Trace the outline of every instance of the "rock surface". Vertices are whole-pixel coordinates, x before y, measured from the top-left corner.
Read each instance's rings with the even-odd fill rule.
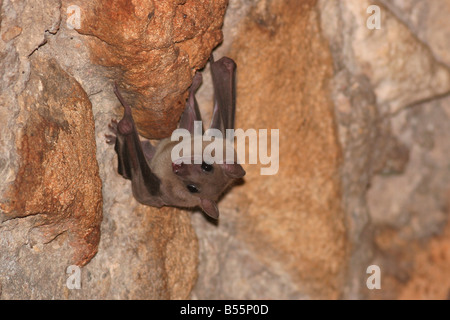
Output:
[[[327,81],[332,73],[332,61],[327,46],[319,31],[319,19],[314,9],[314,1],[305,1],[298,8],[295,1],[272,1],[259,4],[250,10],[233,42],[229,55],[236,60],[238,67],[238,88],[237,127],[245,129],[279,129],[279,172],[275,175],[265,176],[260,173],[262,165],[247,165],[245,183],[234,190],[223,202],[230,203],[222,216],[218,227],[206,225],[200,218],[194,220],[199,237],[204,239],[201,243],[204,265],[200,264],[199,273],[203,275],[197,284],[195,292],[198,298],[284,299],[321,297],[326,298],[338,298],[347,266],[348,245],[340,199],[340,182],[337,174],[341,159],[341,153],[334,125],[334,117],[328,92]],[[253,91],[255,87],[262,89],[257,92]]]
[[[450,289],[448,280],[450,167],[450,97],[450,24],[446,23],[450,12],[450,1],[380,0],[381,29],[369,30],[366,25],[370,1],[283,0],[207,0],[21,1],[0,1],[0,299],[330,299],[348,298],[387,299],[447,299]],[[186,91],[196,70],[206,66],[198,100],[206,121],[211,116],[212,90],[207,61],[212,50],[223,40],[214,57],[226,55],[236,60],[238,67],[236,127],[270,130],[279,129],[279,169],[277,175],[260,175],[264,164],[244,165],[247,172],[244,182],[230,190],[219,203],[222,218],[215,224],[199,212],[168,208],[156,209],[139,205],[131,196],[130,183],[116,174],[117,158],[104,138],[110,118],[119,118],[122,112],[111,86],[116,80],[135,111],[141,134],[153,138],[167,137],[176,126],[184,105]],[[382,290],[369,290],[366,285],[369,265],[380,266]],[[68,288],[68,266],[80,265],[81,290]]]
[[[222,41],[221,28],[228,0],[218,0],[214,1],[204,0],[131,1],[121,0],[115,1],[97,0],[95,1],[64,1],[64,7],[78,5],[81,12],[81,19],[79,33],[87,36],[91,57],[93,63],[109,67],[116,80],[127,92],[127,100],[134,108],[134,117],[142,135],[153,139],[166,138],[176,128],[187,98],[186,93],[195,71],[205,65],[212,49]]]
[[[1,5],[1,71],[4,76],[1,82],[1,158],[0,165],[1,180],[0,269],[1,299],[88,298],[180,299],[188,297],[197,277],[198,243],[187,213],[168,208],[163,210],[139,206],[131,196],[129,182],[122,179],[116,173],[117,163],[113,149],[104,142],[108,122],[122,110],[112,92],[111,80],[117,79],[117,71],[97,65],[89,37],[70,28],[67,4],[56,1],[3,1]],[[71,274],[66,273],[72,265],[80,265],[81,290],[70,290],[66,284]],[[173,96],[183,97],[194,69],[183,67],[189,71]],[[209,56],[209,50],[197,51],[205,62]],[[223,16],[216,14],[219,24]],[[179,112],[169,121],[176,121]]]
[[[320,1],[319,5],[323,30],[329,40],[335,67],[332,89],[340,139],[344,152],[344,159],[342,168],[343,198],[352,249],[349,277],[344,295],[351,298],[369,297],[378,298],[398,298],[401,289],[415,271],[414,244],[423,243],[442,231],[448,220],[449,213],[446,197],[448,193],[448,175],[447,142],[449,133],[446,127],[448,98],[440,99],[449,93],[449,66],[440,59],[436,59],[436,48],[431,45],[435,40],[429,38],[427,43],[417,38],[417,28],[410,28],[403,22],[413,19],[414,15],[408,15],[408,11],[397,10],[401,1],[383,1],[387,7],[381,7],[381,30],[370,30],[365,27],[367,16],[366,9],[372,4],[368,1],[349,1],[340,2]],[[365,286],[366,268],[373,264],[379,265],[383,276],[383,289],[372,291]],[[426,6],[433,15],[433,21],[442,21],[449,11],[437,12],[438,2],[429,2]],[[425,33],[429,35],[448,31],[449,25],[443,30],[432,29],[440,23],[429,23],[429,16],[420,26],[429,28]],[[418,7],[419,1],[403,1],[402,5]],[[435,274],[435,278],[444,278],[445,274]],[[431,297],[422,292],[417,297]],[[440,44],[450,46],[449,41]]]

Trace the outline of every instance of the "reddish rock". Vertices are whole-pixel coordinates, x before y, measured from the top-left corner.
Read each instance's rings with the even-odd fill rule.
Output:
[[[213,48],[222,41],[221,27],[228,1],[190,0],[142,1],[120,0],[111,1],[98,0],[89,2],[83,1],[67,2],[66,6],[76,4],[81,8],[81,28],[76,31],[82,34],[91,36],[89,42],[93,63],[114,68],[111,78],[116,80],[127,93],[127,101],[133,106],[136,122],[141,134],[147,137],[157,139],[169,136],[176,127],[185,105],[186,93],[196,70],[204,66]]]
[[[17,140],[18,150],[21,159],[17,177],[8,194],[9,202],[1,204],[5,220],[20,217],[36,216],[30,235],[32,244],[49,242],[62,234],[67,233],[73,250],[73,264],[84,265],[96,254],[100,236],[100,225],[102,217],[102,206],[101,183],[97,164],[93,116],[89,99],[79,84],[59,67],[55,61],[37,58],[32,58],[33,69],[26,89],[19,98],[23,112],[18,116],[24,125]]]

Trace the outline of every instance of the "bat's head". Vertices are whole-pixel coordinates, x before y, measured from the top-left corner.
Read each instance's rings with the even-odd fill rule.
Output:
[[[172,170],[178,180],[177,196],[185,200],[185,205],[188,207],[200,206],[206,214],[213,218],[218,219],[219,213],[216,202],[220,196],[233,180],[241,178],[246,174],[241,165],[236,163],[224,163],[220,164],[214,163],[208,163],[204,161],[200,164],[195,164],[192,160],[191,164],[187,164],[180,160],[172,163]]]

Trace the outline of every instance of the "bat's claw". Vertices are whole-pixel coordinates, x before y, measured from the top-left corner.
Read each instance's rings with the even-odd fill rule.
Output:
[[[107,143],[111,145],[114,145],[116,142],[117,137],[114,135],[105,134],[106,142]]]
[[[116,136],[118,132],[117,128],[118,124],[118,122],[116,119],[112,119],[110,124],[108,126],[110,131],[114,133]]]

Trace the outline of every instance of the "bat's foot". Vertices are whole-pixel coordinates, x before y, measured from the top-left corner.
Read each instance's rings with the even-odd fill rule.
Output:
[[[117,137],[113,135],[105,134],[106,142],[107,144],[114,145],[116,142]]]

